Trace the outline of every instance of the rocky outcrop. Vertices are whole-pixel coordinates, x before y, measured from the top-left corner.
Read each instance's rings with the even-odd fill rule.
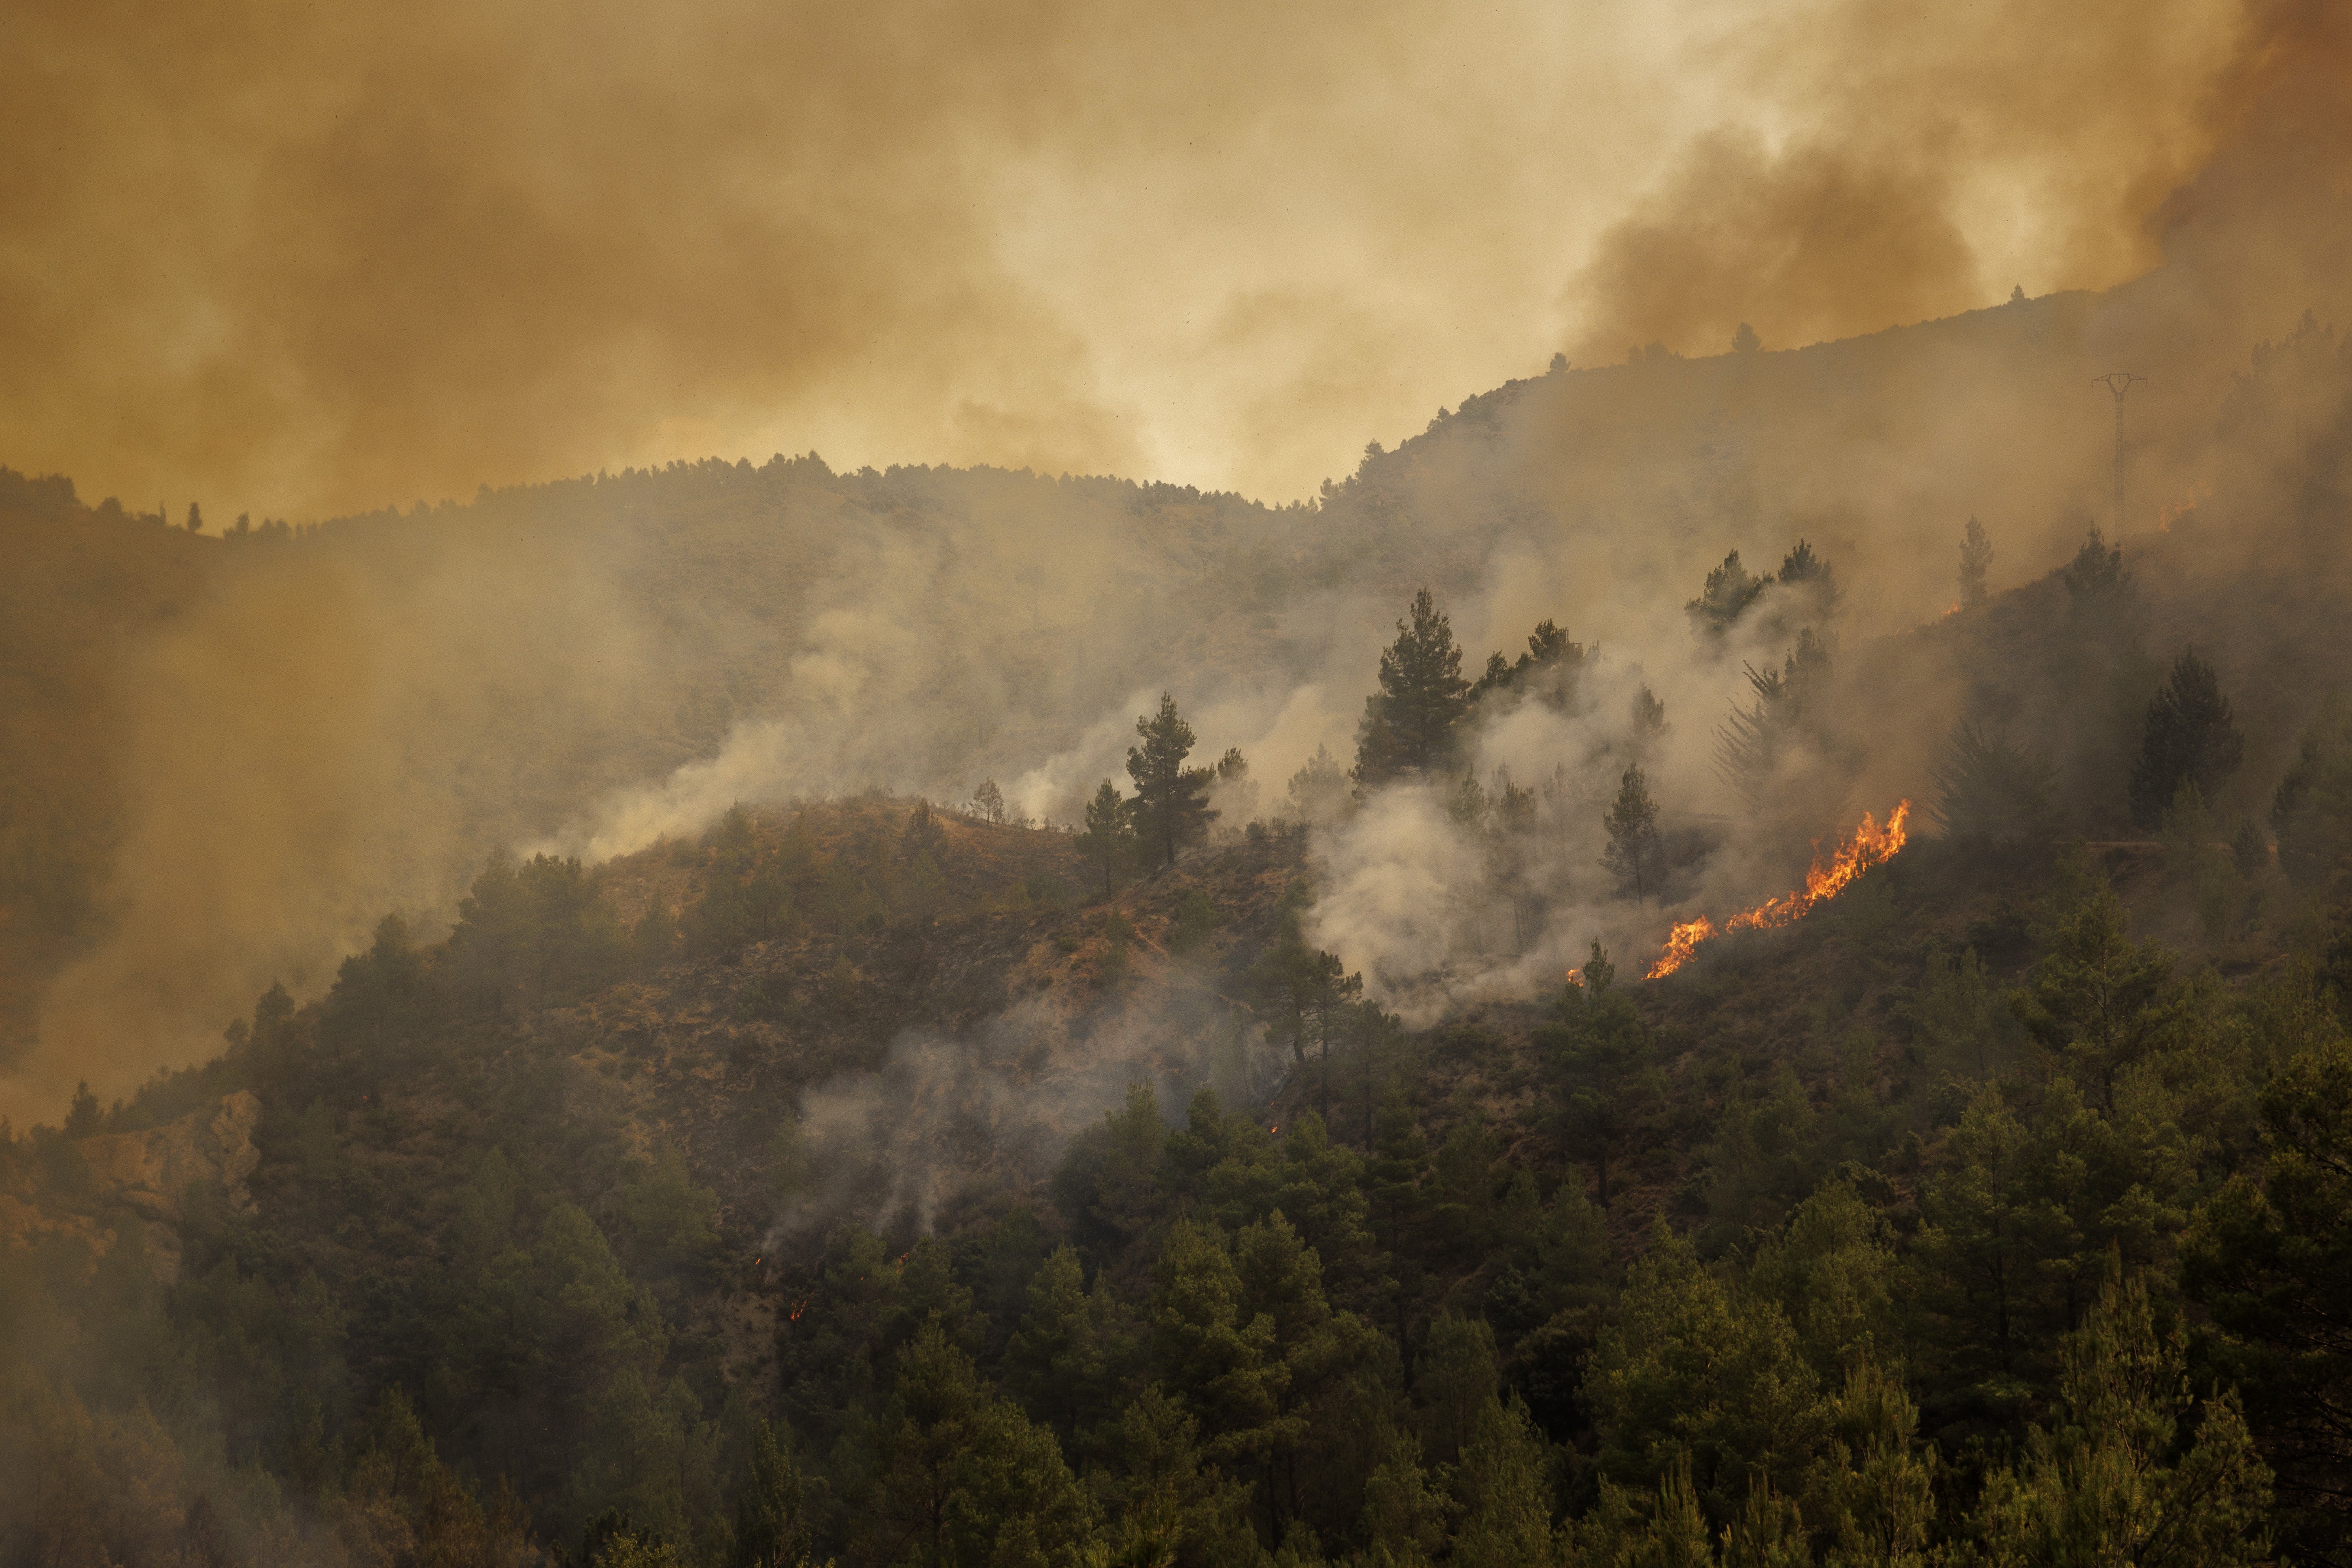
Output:
[[[78,1237],[96,1257],[118,1243],[126,1226],[135,1228],[156,1276],[166,1284],[176,1280],[182,1247],[178,1226],[187,1193],[199,1183],[217,1188],[232,1210],[249,1213],[255,1205],[247,1183],[261,1157],[253,1139],[261,1113],[256,1095],[241,1090],[160,1126],[134,1131],[97,1134],[73,1141],[69,1152],[79,1164],[63,1183],[46,1171],[26,1171],[12,1191],[0,1192],[0,1250]]]
[[[258,1100],[248,1090],[228,1094],[214,1107],[201,1109],[158,1127],[141,1131],[92,1135],[77,1143],[101,1198],[127,1207],[145,1220],[175,1222],[189,1186],[202,1181],[219,1185],[233,1208],[247,1213],[253,1202],[246,1183],[260,1160],[252,1138],[261,1114]]]

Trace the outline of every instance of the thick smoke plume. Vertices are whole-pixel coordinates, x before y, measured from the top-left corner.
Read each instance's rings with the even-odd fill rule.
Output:
[[[1746,319],[1774,346],[1868,331],[2030,290],[2116,283],[2155,258],[2137,221],[2205,154],[2214,68],[2250,25],[2224,0],[1910,9],[1864,0],[1788,7],[1185,7],[700,5],[687,10],[434,1],[383,15],[231,0],[152,9],[32,0],[0,22],[0,352],[7,459],[137,503],[199,495],[215,510],[329,511],[653,458],[814,447],[852,463],[916,458],[1155,475],[1294,497],[1444,401],[1575,341],[1614,361],[1628,342],[1713,351]],[[2277,69],[2255,48],[2221,93],[2255,91]]]

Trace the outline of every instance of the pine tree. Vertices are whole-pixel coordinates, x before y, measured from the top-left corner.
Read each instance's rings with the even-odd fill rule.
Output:
[[[1965,608],[1974,608],[1985,603],[1988,597],[1987,573],[1995,554],[1989,537],[1979,520],[1972,515],[1967,522],[1959,553],[1958,577],[1961,606]]]
[[[1646,763],[1671,728],[1665,717],[1665,706],[1645,682],[1635,690],[1630,704],[1627,751],[1635,763]]]
[[[1428,588],[1416,594],[1407,620],[1397,622],[1398,638],[1381,655],[1379,677],[1381,690],[1368,698],[1358,734],[1358,758],[1353,776],[1366,789],[1398,778],[1422,776],[1444,769],[1452,760],[1454,729],[1468,708],[1471,688],[1460,673],[1462,651],[1454,641],[1447,616],[1438,609]]]
[[[1831,669],[1829,645],[1810,626],[1801,628],[1796,645],[1779,669],[1745,667],[1754,700],[1747,710],[1735,709],[1716,732],[1715,771],[1755,816],[1763,816],[1791,795],[1786,772],[1806,747],[1834,762],[1845,749],[1834,743],[1822,724],[1819,700]],[[1823,802],[1822,787],[1811,789],[1809,805],[1834,809],[1843,799]]]
[[[2189,1392],[2182,1335],[2158,1331],[2143,1280],[2111,1278],[2080,1330],[2069,1337],[2061,1383],[2063,1424],[2029,1432],[2025,1464],[1990,1478],[1974,1521],[1992,1563],[2123,1563],[2184,1568],[2247,1568],[2271,1561],[2266,1525],[2272,1476],[2253,1446],[2234,1393],[2198,1402]],[[2195,1416],[2194,1436],[2185,1447],[2179,1440],[2183,1417]]]
[[[1638,763],[1629,763],[1622,774],[1620,794],[1605,816],[1610,843],[1600,862],[1616,877],[1620,892],[1642,900],[1658,891],[1663,879],[1664,862],[1662,837],[1657,825],[1658,807],[1646,788],[1646,777]]]
[[[728,1568],[795,1568],[808,1560],[806,1530],[803,1520],[803,1489],[800,1472],[772,1426],[761,1421],[754,1434],[749,1477],[738,1497],[736,1519],[727,1560]]]
[[[1685,605],[1695,632],[1706,637],[1719,638],[1730,630],[1768,587],[1770,578],[1752,576],[1743,566],[1738,550],[1729,551],[1721,565],[1708,572],[1701,595]]]
[[[2329,1023],[2326,1039],[2286,1060],[2260,1097],[2265,1159],[2263,1168],[2233,1176],[2197,1214],[2182,1249],[2184,1282],[2220,1328],[2218,1360],[2242,1388],[2277,1478],[2290,1528],[2315,1549],[2293,1554],[2298,1562],[2325,1560],[2320,1542],[2341,1543],[2352,1506],[2343,1483],[2352,1473],[2352,1335],[2343,1307],[2352,1300],[2352,1044]]]
[[[972,813],[990,825],[1001,825],[1006,817],[1006,806],[1002,791],[993,779],[990,778],[984,780],[974,791],[971,801]]]
[[[1105,778],[1087,807],[1085,828],[1076,844],[1090,864],[1101,871],[1104,898],[1111,896],[1114,870],[1132,847],[1135,835],[1129,803],[1124,800],[1111,780]]]
[[[1843,598],[1829,563],[1811,548],[1809,542],[1802,538],[1787,552],[1779,570],[1772,579],[1782,590],[1800,593],[1808,603],[1807,607],[1822,622],[1833,617]]]
[[[2121,547],[2106,542],[2101,530],[2095,524],[2062,576],[2069,595],[2069,621],[2075,633],[2095,644],[2118,645],[2129,636],[2136,589],[2132,574],[2124,566]]]
[[[1139,837],[1157,847],[1166,865],[1173,863],[1177,847],[1202,831],[1217,814],[1205,804],[1213,770],[1184,766],[1196,738],[1170,695],[1164,692],[1157,714],[1138,718],[1136,729],[1141,743],[1129,750],[1127,767],[1138,791],[1134,807]]]
[[[2221,784],[2237,770],[2243,754],[2243,737],[2234,725],[2231,702],[2221,694],[2213,668],[2197,656],[2193,648],[2185,649],[2175,664],[2166,685],[2148,704],[2141,753],[2132,771],[2128,795],[2134,822],[2144,830],[2155,831],[2184,783],[2193,784],[2205,800],[2214,799]]]
[[[1498,652],[1491,655],[1484,673],[1470,690],[1473,702],[1511,689],[1534,697],[1556,710],[1564,710],[1573,702],[1588,653],[1584,645],[1570,640],[1566,632],[1549,618],[1540,623],[1527,639],[1528,648],[1514,663]]]
[[[1971,844],[2046,839],[2056,831],[2055,771],[2041,752],[1987,733],[1971,721],[1963,719],[1929,769],[1937,792],[1928,813],[1947,838]]]
[[[1649,1028],[1628,998],[1609,987],[1614,971],[1597,942],[1584,971],[1585,985],[1570,988],[1559,1005],[1564,1026],[1546,1030],[1559,1081],[1562,1138],[1574,1156],[1589,1162],[1594,1169],[1599,1201],[1604,1207],[1610,1200],[1612,1164],[1643,1147],[1652,1135],[1664,1093]]]
[[[1328,823],[1337,819],[1347,809],[1349,795],[1348,773],[1328,752],[1328,746],[1318,744],[1317,754],[1288,779],[1286,790],[1291,812],[1302,822]]]

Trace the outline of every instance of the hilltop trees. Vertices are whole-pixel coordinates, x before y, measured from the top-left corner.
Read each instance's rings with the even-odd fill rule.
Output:
[[[1399,778],[1426,776],[1450,762],[1454,729],[1469,708],[1471,686],[1461,675],[1462,650],[1454,638],[1448,617],[1437,608],[1430,590],[1423,588],[1412,603],[1409,620],[1397,622],[1398,637],[1380,658],[1379,691],[1368,698],[1358,734],[1358,756],[1353,776],[1366,789]]]
[[[2189,648],[2176,661],[2167,683],[2147,706],[2142,751],[2132,771],[2129,795],[2133,822],[2144,830],[2155,830],[2183,784],[2193,784],[2205,799],[2213,800],[2221,783],[2237,769],[2243,753],[2243,740],[2233,721],[2231,705],[2221,692],[2214,668]]]
[[[1129,750],[1127,768],[1138,790],[1133,808],[1139,839],[1157,848],[1166,864],[1172,864],[1178,846],[1201,833],[1218,814],[1207,805],[1207,794],[1215,771],[1208,768],[1189,768],[1184,765],[1197,737],[1180,713],[1171,695],[1164,692],[1157,713],[1138,718],[1136,728],[1140,743]]]

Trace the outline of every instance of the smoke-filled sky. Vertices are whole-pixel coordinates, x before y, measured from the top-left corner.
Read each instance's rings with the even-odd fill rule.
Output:
[[[1470,392],[1538,370],[1552,352],[1613,362],[1635,341],[1716,353],[1743,319],[1780,347],[2133,275],[2156,258],[2147,216],[2209,151],[2221,82],[2252,27],[2232,0],[2100,0],[1920,6],[1873,0],[1773,4],[1232,5],[639,5],[430,0],[401,6],[23,0],[0,13],[0,462],[74,475],[86,496],[302,516],[668,458],[819,449],[837,467],[937,460],[1123,473],[1293,498]]]

